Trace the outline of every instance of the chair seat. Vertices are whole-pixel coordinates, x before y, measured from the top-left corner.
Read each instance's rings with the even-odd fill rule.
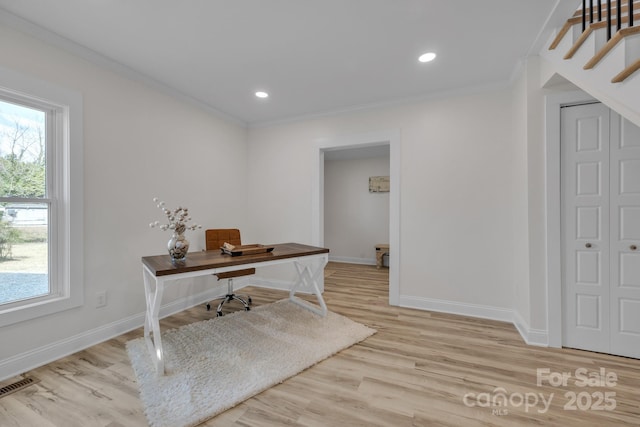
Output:
[[[237,277],[247,276],[255,274],[256,268],[241,269],[243,270],[232,271],[215,274],[218,280],[228,279],[227,286],[227,294],[219,304],[215,314],[218,316],[223,316],[222,310],[223,304],[233,301],[239,301],[243,306],[246,311],[249,311],[252,303],[251,297],[242,298],[236,295],[233,291],[233,279]],[[206,250],[219,250],[226,243],[236,246],[241,244],[240,232],[239,229],[207,229],[205,233]],[[211,306],[210,303],[206,303],[207,310],[210,310]]]

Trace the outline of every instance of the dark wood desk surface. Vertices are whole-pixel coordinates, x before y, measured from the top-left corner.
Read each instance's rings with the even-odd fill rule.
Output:
[[[214,250],[188,253],[186,261],[173,264],[169,255],[162,255],[142,257],[142,262],[150,271],[155,277],[209,269],[225,267],[297,257],[328,253],[329,249],[294,243],[286,243],[282,244],[268,245],[275,247],[272,252],[259,254],[236,256],[232,256],[221,253],[221,250]]]

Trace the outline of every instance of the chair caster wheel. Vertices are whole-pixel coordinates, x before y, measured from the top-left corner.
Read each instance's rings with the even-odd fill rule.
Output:
[[[245,307],[245,311],[250,311],[250,307]]]
[[[208,311],[212,310],[211,309],[211,306],[208,302],[206,305],[207,312]]]
[[[216,317],[222,317],[223,315],[224,314],[220,311],[217,311],[216,313]]]
[[[252,304],[252,300],[251,297],[248,297],[248,304],[251,305]]]

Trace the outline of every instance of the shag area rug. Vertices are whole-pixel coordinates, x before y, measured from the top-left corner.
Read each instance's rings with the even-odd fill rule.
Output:
[[[167,375],[157,377],[143,337],[129,341],[126,346],[137,380],[147,419],[151,427],[184,427],[197,425],[222,412],[374,334],[375,330],[330,311],[323,318],[287,300],[256,307],[248,312],[240,311],[221,317],[199,322],[163,332],[162,337]]]

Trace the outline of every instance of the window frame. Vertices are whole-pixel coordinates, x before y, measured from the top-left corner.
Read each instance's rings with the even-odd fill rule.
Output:
[[[47,136],[46,147],[46,183],[45,198],[2,198],[2,200],[20,203],[48,203],[48,252],[50,293],[46,295],[0,305],[0,327],[48,315],[80,306],[84,303],[83,278],[83,186],[82,143],[82,97],[80,93],[0,67],[0,98],[5,101],[44,111],[46,115]]]

